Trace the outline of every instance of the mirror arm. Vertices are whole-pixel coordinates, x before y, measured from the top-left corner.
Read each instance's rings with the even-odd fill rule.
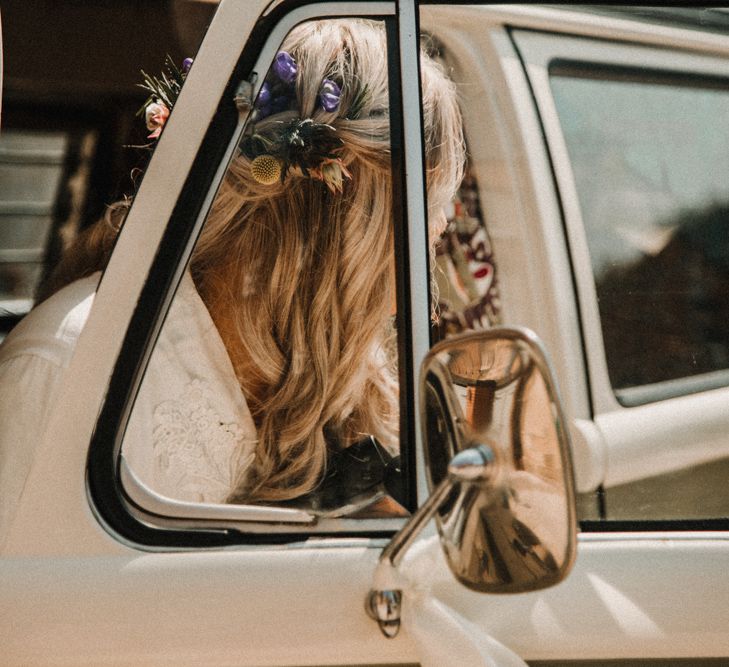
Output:
[[[402,591],[397,586],[394,572],[410,546],[428,522],[434,516],[456,484],[485,482],[493,472],[494,455],[492,449],[484,443],[458,453],[451,461],[448,467],[448,473],[436,487],[430,496],[382,551],[375,572],[375,586],[369,591],[365,604],[366,613],[376,621],[385,637],[392,638],[397,635],[400,625]]]
[[[447,476],[439,484],[431,495],[387,545],[380,556],[379,562],[387,561],[393,567],[397,567],[414,540],[439,508],[453,487],[456,482]]]
[[[427,500],[392,539],[381,553],[375,575],[375,582],[390,578],[383,572],[391,573],[399,564],[410,546],[439,508],[456,482],[447,475],[439,484]],[[377,621],[381,631],[386,638],[393,638],[398,634],[400,626],[402,591],[398,588],[390,588],[385,584],[369,590],[365,606],[368,616]]]

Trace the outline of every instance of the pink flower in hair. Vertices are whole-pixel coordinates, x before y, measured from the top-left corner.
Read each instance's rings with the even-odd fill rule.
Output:
[[[169,109],[164,103],[158,102],[160,103],[155,102],[148,105],[145,110],[145,120],[147,129],[151,131],[147,138],[154,139],[158,138],[165,124],[170,113]]]

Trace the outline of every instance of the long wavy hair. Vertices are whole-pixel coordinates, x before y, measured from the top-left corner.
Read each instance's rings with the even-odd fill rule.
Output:
[[[382,26],[372,21],[347,19],[310,22],[295,27],[282,46],[298,63],[296,93],[299,116],[332,125],[345,146],[339,155],[351,176],[341,193],[331,193],[323,183],[292,170],[284,181],[264,186],[251,177],[250,162],[242,153],[231,162],[191,257],[192,278],[220,333],[257,428],[256,456],[251,468],[240,471],[228,502],[275,502],[297,497],[315,488],[325,468],[328,448],[346,446],[370,434],[392,449],[397,448],[399,405],[392,305],[394,298],[394,226],[386,35]],[[454,85],[435,62],[423,53],[421,63],[430,220],[452,197],[463,175],[464,143]],[[115,234],[117,212],[101,225],[108,232],[90,232],[79,239],[77,249],[88,258],[108,256],[109,236]],[[317,106],[318,93],[324,77],[343,82],[339,108],[331,113]],[[95,270],[70,251],[62,283]],[[360,107],[355,119],[348,119],[353,103]],[[261,123],[276,122],[273,115]]]

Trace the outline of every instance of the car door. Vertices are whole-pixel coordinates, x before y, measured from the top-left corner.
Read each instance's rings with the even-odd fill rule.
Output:
[[[220,5],[154,154],[94,298],[95,303],[63,379],[64,389],[36,453],[3,547],[1,572],[3,657],[5,664],[352,664],[413,662],[417,653],[406,635],[386,642],[362,608],[379,551],[403,519],[395,518],[312,522],[312,517],[292,509],[263,510],[263,516],[219,519],[166,504],[160,508],[152,496],[140,499],[118,456],[133,395],[184,270],[192,245],[235,145],[233,138],[244,122],[235,96],[259,85],[287,33],[302,20],[363,17],[380,23],[387,34],[393,105],[393,132],[401,149],[394,153],[400,215],[416,216],[422,209],[409,210],[403,179],[405,154],[409,171],[421,178],[418,123],[403,132],[401,81],[409,81],[408,102],[417,111],[417,49],[414,8],[398,17],[394,2],[316,3],[295,7],[231,1]],[[427,350],[427,337],[413,344],[413,330],[403,308],[401,371],[404,384],[414,386],[415,356]],[[408,396],[402,416],[412,437],[412,393]],[[409,243],[424,245],[425,229],[416,225]],[[402,294],[407,295],[405,263],[400,263]],[[408,235],[403,233],[396,241],[406,255]],[[425,305],[421,319],[428,325],[427,297],[417,296]],[[414,460],[403,462],[414,483]]]
[[[631,48],[617,41],[564,37],[558,40],[514,31],[537,97],[560,188],[580,303],[595,422],[604,441],[605,460],[602,478],[606,518],[646,520],[720,519],[727,513],[721,481],[726,464],[726,391],[722,287],[714,294],[713,281],[723,282],[723,269],[714,267],[724,253],[717,234],[723,219],[724,184],[712,180],[722,156],[714,138],[725,117],[723,83],[727,73],[725,57],[711,49],[680,50],[671,43]],[[604,117],[586,100],[603,98]],[[682,287],[668,286],[669,274],[679,278]],[[584,114],[574,106],[578,95],[582,101]],[[602,138],[601,148],[593,151],[598,133]],[[633,425],[641,424],[639,438]]]

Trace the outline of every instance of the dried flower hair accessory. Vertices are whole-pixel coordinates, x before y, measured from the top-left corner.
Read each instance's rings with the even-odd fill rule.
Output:
[[[251,162],[251,175],[258,182],[268,186],[279,180],[283,181],[292,169],[298,169],[303,176],[323,181],[331,192],[342,193],[345,179],[351,179],[351,175],[338,155],[344,145],[335,128],[330,125],[316,122],[309,118],[304,119],[295,118],[289,121],[277,121],[263,130],[247,135],[241,143],[241,151]]]
[[[286,178],[290,170],[297,169],[306,177],[321,181],[334,193],[342,193],[345,179],[352,179],[339,154],[344,145],[335,128],[329,124],[316,122],[310,118],[297,118],[287,121],[281,120],[258,131],[252,129],[241,142],[241,152],[251,160],[251,176],[259,183],[269,185]],[[274,114],[290,111],[297,113],[296,79],[300,70],[295,60],[287,51],[279,51],[262,85],[255,103],[251,120],[255,124]],[[320,87],[318,98],[321,109],[329,113],[338,112],[341,99],[341,87],[333,80],[325,77]]]
[[[155,139],[159,137],[173,107],[176,102],[185,79],[193,63],[193,58],[185,58],[179,68],[175,64],[169,54],[165,60],[165,69],[159,77],[150,75],[142,71],[144,82],[138,86],[151,93],[136,115],[144,118],[147,129],[151,132],[148,136],[149,139]]]

